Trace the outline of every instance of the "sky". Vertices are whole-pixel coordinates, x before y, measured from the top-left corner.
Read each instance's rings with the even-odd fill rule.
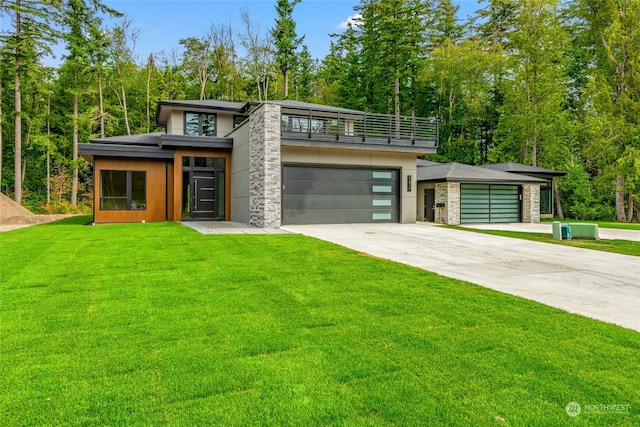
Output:
[[[140,64],[144,62],[150,53],[171,52],[174,48],[180,49],[179,40],[188,37],[203,37],[212,24],[231,24],[234,31],[241,32],[243,27],[240,18],[241,10],[247,9],[252,20],[260,24],[263,35],[274,25],[276,16],[275,9],[276,0],[225,1],[221,0],[102,0],[104,4],[123,13],[132,20],[133,25],[139,32],[134,52]],[[328,54],[331,40],[330,34],[340,33],[345,30],[348,19],[355,15],[354,7],[360,4],[360,0],[304,0],[295,6],[293,16],[298,34],[305,36],[304,42],[310,50],[312,57],[322,59]],[[480,7],[477,0],[454,0],[453,3],[460,6],[459,14],[462,19],[471,14]],[[61,47],[55,49],[58,58],[45,61],[50,66],[58,65],[65,50]],[[0,23],[5,31],[10,30],[6,17],[0,17]],[[105,20],[106,25],[113,25],[113,21]]]

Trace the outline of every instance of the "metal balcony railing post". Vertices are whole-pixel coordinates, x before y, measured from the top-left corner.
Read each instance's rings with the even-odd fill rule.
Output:
[[[362,139],[364,143],[366,141],[367,125],[367,115],[365,112],[363,122],[363,134]]]

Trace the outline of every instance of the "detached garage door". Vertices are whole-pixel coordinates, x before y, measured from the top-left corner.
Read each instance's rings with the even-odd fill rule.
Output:
[[[349,223],[398,222],[398,169],[367,169],[299,166],[283,166],[283,224],[314,224]]]
[[[505,185],[461,184],[460,215],[461,223],[516,222],[520,222],[520,207],[519,186]]]

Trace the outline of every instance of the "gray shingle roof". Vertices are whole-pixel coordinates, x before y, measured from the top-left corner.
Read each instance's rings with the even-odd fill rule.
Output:
[[[426,160],[418,158],[417,161],[417,166],[421,167],[424,166],[432,166],[441,165],[442,163]]]
[[[216,100],[164,100],[159,102],[160,104],[176,106],[207,108],[221,109],[228,110],[235,110],[239,111],[243,109],[246,103],[239,102],[235,102]]]
[[[557,176],[563,176],[567,174],[564,172],[548,169],[526,165],[509,162],[506,163],[499,163],[487,165],[483,165],[482,167],[490,169],[513,173],[528,174],[544,175]]]
[[[457,163],[446,163],[430,166],[419,166],[417,173],[417,181],[427,181],[474,182],[494,182],[518,184],[527,183],[542,183],[546,182],[545,180],[528,176],[511,173],[474,166]]]
[[[159,146],[160,138],[163,133],[159,132],[149,133],[133,135],[128,135],[99,138],[91,139],[90,142],[93,143],[108,144],[131,145],[156,146]]]

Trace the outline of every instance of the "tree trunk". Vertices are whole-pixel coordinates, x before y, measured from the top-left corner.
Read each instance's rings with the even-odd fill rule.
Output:
[[[128,118],[128,114],[126,96],[124,85],[121,85],[122,99],[123,110],[125,122],[127,133],[127,135],[131,135],[131,132]]]
[[[150,131],[150,125],[151,121],[150,116],[150,85],[153,63],[153,56],[154,55],[150,54],[148,60],[148,71],[147,75],[146,94],[146,98],[147,103],[146,107],[147,123],[147,133],[151,132]]]
[[[50,203],[50,163],[51,141],[51,125],[50,120],[51,98],[51,93],[49,93],[47,109],[47,135],[46,158],[46,176],[47,198],[47,205],[51,204]]]
[[[17,204],[22,204],[22,190],[21,145],[22,134],[21,129],[21,102],[20,79],[19,69],[20,67],[20,61],[16,59],[15,84],[15,163],[14,161],[15,166],[14,170],[15,174],[14,181],[14,198]]]
[[[556,180],[553,180],[553,191],[555,203],[556,216],[560,219],[564,219],[564,214],[560,197]]]
[[[288,70],[285,70],[283,74],[284,76],[284,99],[288,99]]]
[[[616,216],[618,222],[627,222],[627,218],[625,213],[624,198],[623,190],[624,184],[624,179],[622,175],[618,175],[616,181],[616,190],[615,194],[616,200]]]
[[[71,206],[77,206],[78,178],[78,161],[77,163],[78,151],[78,95],[74,93],[73,104],[73,152],[72,156],[73,170],[71,200]]]
[[[3,119],[2,114],[2,81],[0,77],[0,190],[1,192],[2,174],[2,168],[3,146],[3,142],[2,123]]]
[[[632,222],[634,215],[634,196],[633,192],[630,191],[628,195],[628,209],[627,216],[628,222]]]
[[[14,132],[15,138],[14,185],[14,199],[18,204],[22,204],[22,188],[21,165],[21,102],[20,79],[20,69],[21,65],[20,60],[21,49],[19,43],[15,50],[16,57],[15,60],[15,121]],[[21,34],[21,27],[20,0],[15,3],[17,4],[16,13],[16,40],[20,40]]]
[[[101,70],[98,75],[99,93],[99,104],[100,126],[100,132],[101,138],[105,138],[105,131],[104,108],[103,100],[102,81],[102,75]]]

